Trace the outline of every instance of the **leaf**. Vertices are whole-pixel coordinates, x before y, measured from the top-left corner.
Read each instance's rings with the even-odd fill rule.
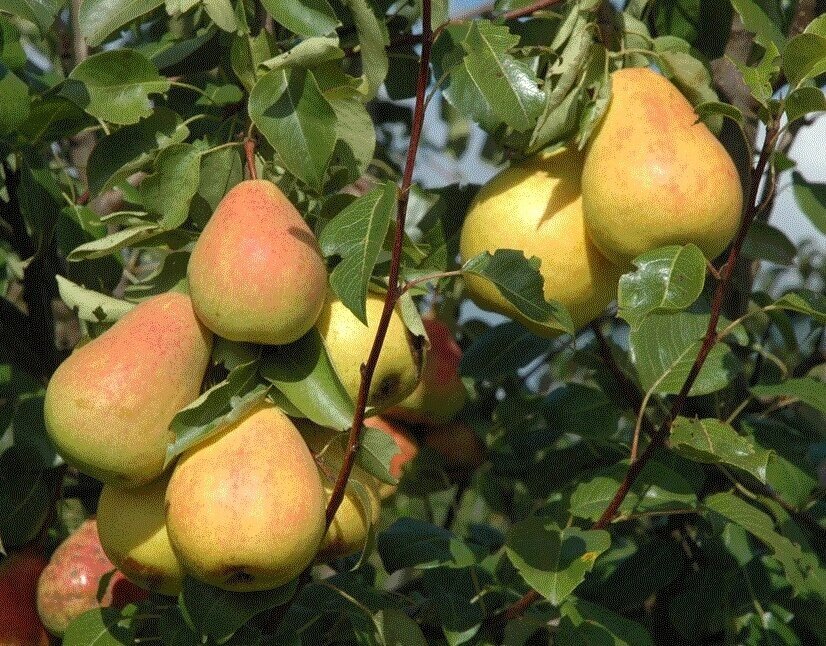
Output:
[[[617,432],[620,415],[620,411],[610,398],[600,389],[576,383],[566,383],[550,392],[545,399],[548,421],[556,432],[573,434],[588,438],[607,440]]]
[[[0,104],[0,137],[13,132],[25,122],[29,115],[30,108],[29,87],[0,61],[0,94],[3,98]]]
[[[811,113],[826,111],[826,97],[821,89],[807,86],[798,88],[786,96],[784,104],[788,122],[790,123]]]
[[[433,605],[448,644],[452,646],[469,642],[478,634],[485,617],[482,595],[484,590],[495,583],[492,576],[480,567],[473,566],[461,569],[441,568],[426,570],[422,578],[425,593]]]
[[[70,261],[77,261],[105,257],[123,248],[136,245],[141,242],[152,237],[163,230],[155,223],[140,224],[126,228],[114,233],[78,246],[66,257]]]
[[[776,264],[789,266],[793,264],[797,251],[795,244],[780,230],[764,222],[754,222],[750,227],[743,244],[742,253],[747,258],[767,260]]]
[[[384,646],[426,646],[427,642],[417,623],[401,610],[390,608],[376,612],[373,618],[376,628],[377,643]]]
[[[134,308],[134,304],[126,301],[114,298],[80,286],[58,274],[56,278],[61,299],[81,320],[96,323],[113,323]]]
[[[654,642],[646,629],[639,624],[596,604],[571,596],[560,608],[561,617],[555,643],[559,646],[586,646],[592,644],[603,646],[654,646]]]
[[[573,323],[568,313],[559,302],[545,300],[543,289],[544,280],[538,269],[540,262],[537,258],[527,259],[522,251],[508,249],[497,249],[493,255],[486,251],[468,260],[462,267],[463,272],[475,274],[492,282],[506,299],[525,317],[537,323],[544,324],[548,329],[574,333]]]
[[[369,282],[392,219],[396,202],[396,185],[388,181],[351,203],[335,216],[324,228],[319,237],[319,242],[325,256],[339,255],[342,259],[330,274],[330,285],[346,307],[362,322],[367,326],[366,309],[366,299]]]
[[[273,70],[259,79],[250,93],[248,109],[251,119],[277,153],[287,170],[318,193],[322,189],[326,167],[334,148],[336,139],[335,124],[335,113],[327,100],[323,96],[312,72],[299,68],[284,70]]]
[[[324,36],[332,32],[341,24],[330,4],[325,0],[298,0],[290,2],[282,2],[278,0],[263,0],[263,4],[275,21],[295,33],[304,36]]]
[[[789,40],[782,52],[783,56],[782,67],[791,88],[796,88],[803,82],[826,72],[826,37],[813,33],[802,33]]]
[[[672,425],[670,443],[673,450],[680,455],[691,460],[711,464],[727,464],[743,470],[765,483],[769,459],[772,454],[755,443],[752,438],[739,435],[731,425],[715,419],[692,420],[679,416]]]
[[[773,84],[779,75],[780,67],[780,59],[779,50],[773,44],[769,44],[760,62],[756,66],[751,67],[735,59],[730,59],[740,72],[753,97],[764,106],[768,103],[773,93]]]
[[[434,53],[435,75],[440,78],[448,75],[442,90],[448,101],[461,112],[479,123],[484,128],[493,130],[501,121],[518,131],[526,131],[532,129],[545,104],[545,94],[538,86],[538,79],[528,64],[515,58],[508,51],[519,43],[519,37],[511,33],[506,25],[497,25],[487,20],[474,20],[463,24],[447,26],[437,40]]]
[[[551,519],[534,516],[515,524],[508,530],[505,550],[510,560],[528,584],[557,607],[584,579],[586,573],[590,572],[597,558],[611,546],[610,534],[603,530],[591,530],[585,531],[571,527],[560,530]]]
[[[743,124],[744,117],[741,110],[736,107],[729,104],[716,101],[708,101],[696,105],[694,109],[698,116],[702,119],[706,119],[708,116],[718,114],[728,118],[738,124]]]
[[[176,229],[185,222],[188,215],[190,204],[199,187],[201,157],[204,151],[200,147],[185,143],[176,143],[162,150],[155,159],[154,172],[145,178],[141,183],[139,190],[143,203],[147,210],[160,216],[158,224],[164,230]]]
[[[120,27],[155,9],[163,4],[163,0],[83,0],[80,6],[78,23],[84,36],[92,47],[100,45],[106,38],[110,34]]]
[[[202,0],[203,7],[210,18],[221,30],[229,32],[235,32],[238,28],[238,22],[232,4],[229,0]]]
[[[772,385],[758,385],[751,388],[751,392],[760,397],[780,397],[797,399],[821,412],[826,414],[826,382],[809,377],[789,379],[778,384]]]
[[[64,646],[107,646],[128,645],[134,643],[134,635],[130,625],[132,620],[123,618],[119,610],[112,608],[94,608],[83,613],[68,626],[62,642]]]
[[[794,170],[792,179],[793,189],[793,194],[798,205],[803,212],[817,229],[826,235],[826,184],[820,183],[809,182],[798,172]]]
[[[464,543],[447,530],[417,519],[404,517],[397,520],[378,536],[377,548],[383,564],[388,573],[409,567],[424,569],[442,566],[455,567],[467,567],[475,562],[472,552]]]
[[[293,67],[300,67],[311,68],[326,61],[339,59],[344,56],[344,52],[339,46],[339,40],[337,36],[315,36],[302,41],[290,49],[260,63],[260,66],[272,70]]]
[[[382,482],[393,485],[397,484],[398,480],[390,474],[389,466],[394,456],[400,452],[399,446],[389,433],[367,426],[362,431],[359,448],[356,458],[357,464]]]
[[[268,387],[257,382],[257,361],[252,361],[232,369],[226,379],[205,392],[193,402],[178,412],[170,423],[170,430],[175,434],[175,439],[167,448],[165,466],[186,450],[205,440],[225,427],[242,419],[263,401],[267,395]]]
[[[506,322],[489,329],[474,339],[462,353],[459,369],[460,374],[479,380],[487,380],[491,381],[525,366],[553,348],[553,341],[535,335],[516,322]]]
[[[811,317],[819,324],[826,324],[826,297],[816,292],[808,290],[798,290],[784,295],[772,305],[772,307],[801,313]]]
[[[54,485],[49,482],[48,474],[31,450],[15,444],[0,454],[0,540],[4,546],[13,548],[22,546],[34,539],[47,519],[49,513],[51,491]]]
[[[196,580],[185,576],[179,602],[182,610],[199,636],[209,637],[222,644],[252,618],[265,611],[276,607],[291,599],[296,589],[295,581],[271,590],[248,592],[234,592],[221,589]]]
[[[352,423],[354,412],[354,405],[341,383],[329,358],[318,330],[314,326],[307,334],[291,344],[267,347],[260,368],[261,377],[274,385],[300,413],[320,426],[342,430],[348,429]]]
[[[630,335],[630,355],[637,369],[642,389],[664,394],[675,394],[680,391],[701,346],[701,339],[705,334],[709,318],[707,314],[691,312],[661,313],[650,314]],[[711,350],[689,394],[693,396],[710,393],[725,388],[739,371],[739,363],[726,344],[717,343]]]
[[[41,33],[45,34],[54,22],[56,17],[62,6],[62,2],[58,0],[0,0],[0,13],[8,13],[14,16],[18,16],[36,25],[39,29]]]
[[[753,0],[732,0],[732,4],[742,20],[746,30],[756,35],[755,41],[765,49],[773,45],[778,51],[782,50],[786,40],[776,23],[769,18],[759,4]]]
[[[389,38],[385,22],[377,16],[369,0],[341,0],[343,4],[350,10],[356,29],[359,42],[362,67],[362,80],[360,91],[366,101],[373,100],[387,75],[389,68],[389,62],[386,47],[389,43]]]
[[[618,295],[619,315],[627,321],[633,329],[639,327],[640,322],[650,313],[661,311],[681,311],[691,306],[701,294],[704,286],[706,270],[706,261],[701,250],[696,245],[690,244],[685,246],[673,245],[650,251],[634,259],[633,263],[638,268],[634,272],[625,274],[620,278]]]
[[[63,87],[61,93],[96,118],[113,123],[123,125],[133,124],[152,113],[152,102],[149,95],[167,92],[171,83],[159,74],[153,63],[135,50],[120,49],[98,53],[84,60],[73,69]]]

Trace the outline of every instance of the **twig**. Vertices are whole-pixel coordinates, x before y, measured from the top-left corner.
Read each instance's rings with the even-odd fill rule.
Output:
[[[243,145],[245,153],[249,177],[252,181],[257,179],[257,174],[255,160],[255,156],[256,140],[249,135],[244,141]]]

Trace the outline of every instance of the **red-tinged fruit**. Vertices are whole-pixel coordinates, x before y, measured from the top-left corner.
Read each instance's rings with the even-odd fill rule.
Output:
[[[39,616],[49,631],[56,636],[62,636],[71,622],[88,610],[99,607],[109,607],[122,608],[131,603],[145,599],[149,594],[128,580],[107,557],[100,543],[96,519],[88,519],[57,548],[39,579],[37,591],[37,608]],[[98,599],[101,582],[106,577],[108,583]]]
[[[484,447],[482,441],[473,429],[466,424],[458,422],[435,426],[428,429],[424,439],[424,444],[439,453],[445,461],[445,466],[448,470],[464,472],[474,470],[483,464],[485,457]]]
[[[37,613],[36,600],[38,579],[48,562],[44,556],[32,548],[26,548],[5,558],[0,565],[0,646],[49,646],[49,636]]]
[[[169,292],[151,298],[138,305],[100,336],[75,350],[59,367],[49,382],[44,405],[46,426],[60,453],[70,465],[106,483],[121,486],[136,486],[155,479],[162,474],[168,444],[175,438],[169,427],[175,414],[197,398],[211,351],[212,334],[197,320],[189,297],[181,293]]]

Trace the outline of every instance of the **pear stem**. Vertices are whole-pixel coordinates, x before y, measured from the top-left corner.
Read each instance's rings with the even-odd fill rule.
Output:
[[[682,387],[675,399],[670,410],[642,454],[630,464],[628,471],[607,508],[591,528],[595,530],[605,529],[614,520],[621,505],[641,471],[669,436],[672,423],[682,411],[686,403],[691,389],[711,350],[720,339],[717,328],[723,304],[728,293],[732,275],[740,254],[747,233],[759,209],[759,187],[769,161],[776,145],[779,131],[779,124],[772,122],[768,126],[764,145],[752,172],[746,209],[726,260],[719,272],[719,281],[712,300],[709,323],[699,351]],[[489,625],[502,623],[520,617],[532,604],[540,599],[541,595],[535,590],[531,590],[502,612],[489,619]]]
[[[243,147],[245,152],[247,168],[248,169],[249,179],[253,180],[257,180],[257,174],[255,160],[256,141],[252,136],[248,136],[244,141]]]
[[[361,367],[361,379],[348,443],[340,471],[326,509],[326,526],[329,527],[343,499],[348,479],[356,459],[367,406],[367,396],[393,311],[402,289],[399,283],[399,277],[407,208],[415,161],[423,124],[425,109],[425,96],[430,77],[429,66],[433,38],[431,19],[431,0],[422,0],[422,46],[418,72],[416,96],[408,151],[401,185],[397,194],[397,215],[388,280],[388,287],[381,316],[368,359]]]

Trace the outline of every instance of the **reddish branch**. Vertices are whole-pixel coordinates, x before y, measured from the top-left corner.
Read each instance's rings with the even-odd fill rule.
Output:
[[[347,482],[356,458],[367,405],[367,399],[372,379],[387,331],[392,313],[402,289],[399,283],[399,278],[406,214],[416,155],[422,129],[425,106],[425,95],[429,82],[429,70],[432,40],[431,19],[431,0],[423,0],[422,7],[423,30],[422,35],[422,48],[418,73],[416,97],[408,151],[401,186],[398,193],[396,221],[387,289],[382,313],[367,362],[361,366],[361,380],[356,402],[354,418],[350,431],[348,445],[338,477],[326,509],[326,521],[328,528],[343,498]]]
[[[255,154],[256,142],[254,138],[248,137],[244,142],[243,146],[245,153],[247,167],[248,169],[249,179],[253,180],[257,180],[257,174],[255,160]]]

